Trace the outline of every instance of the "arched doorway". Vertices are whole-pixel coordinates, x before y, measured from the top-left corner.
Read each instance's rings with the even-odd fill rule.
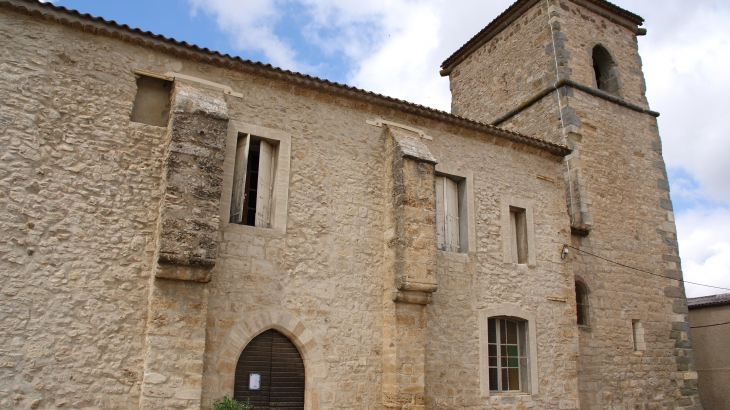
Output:
[[[255,410],[262,410],[287,409],[287,410],[304,409],[305,367],[301,356],[295,345],[285,336],[273,328],[258,335],[248,344],[239,357],[236,368],[234,388],[234,398],[238,400],[249,399]]]

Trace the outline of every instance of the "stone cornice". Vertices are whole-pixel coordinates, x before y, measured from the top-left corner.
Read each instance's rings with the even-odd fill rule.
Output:
[[[561,157],[569,155],[571,150],[565,146],[475,121],[442,111],[330,81],[248,60],[193,45],[170,38],[137,29],[98,17],[35,0],[2,0],[0,7],[93,34],[113,38],[180,58],[250,73],[264,77],[287,82],[300,86],[401,111],[465,129],[485,133],[514,142],[533,147]]]
[[[601,90],[567,79],[562,79],[553,85],[548,87],[529,98],[512,110],[490,122],[490,125],[497,126],[505,122],[536,103],[558,89],[564,87],[570,87],[582,91],[591,95],[608,101],[632,110],[650,115],[655,117],[659,117],[660,113],[645,108],[620,98]]]
[[[542,0],[518,0],[502,13],[443,62],[441,66],[441,76],[447,76],[459,64],[485,44],[495,37],[531,8]],[[569,0],[575,4],[579,5],[613,22],[629,29],[637,35],[645,35],[645,30],[638,27],[644,23],[643,18],[604,0]]]

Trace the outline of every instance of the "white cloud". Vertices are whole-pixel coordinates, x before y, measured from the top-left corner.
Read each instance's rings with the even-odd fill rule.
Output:
[[[298,61],[295,51],[275,34],[274,27],[282,16],[277,7],[277,3],[272,0],[188,0],[192,7],[191,13],[195,14],[200,11],[213,15],[220,29],[224,32],[228,33],[236,46],[241,49],[261,51],[265,54],[271,64],[292,70],[301,71],[309,71],[309,67]]]
[[[730,209],[725,208],[709,209],[698,208],[678,213],[676,221],[679,234],[679,243],[685,280],[698,283],[711,285],[730,289],[730,229],[722,229],[730,227]],[[694,285],[686,284],[687,297],[694,297],[724,293],[729,293],[730,291]]]
[[[659,122],[664,145],[664,155],[668,165],[683,168],[690,172],[700,185],[702,194],[709,198],[730,203],[730,186],[726,177],[730,172],[730,161],[725,160],[730,153],[730,128],[726,126],[724,118],[730,110],[726,97],[730,92],[730,78],[726,73],[730,63],[730,24],[730,3],[719,6],[715,2],[699,1],[689,8],[683,3],[680,9],[675,2],[653,2],[659,12],[653,22],[648,18],[649,35],[640,41],[648,89],[648,96],[653,108],[662,112]],[[667,10],[662,10],[667,3]]]

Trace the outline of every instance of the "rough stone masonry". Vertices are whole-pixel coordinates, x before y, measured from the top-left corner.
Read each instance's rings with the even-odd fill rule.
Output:
[[[443,64],[451,83],[454,115],[299,74],[224,55],[33,0],[1,0],[0,9],[0,265],[0,407],[26,409],[208,409],[216,399],[249,385],[236,374],[241,354],[254,337],[272,328],[294,343],[305,367],[301,409],[700,409],[673,217],[655,115],[648,107],[636,40],[642,19],[603,0],[519,0]],[[267,142],[272,147],[271,210],[266,226],[229,223],[238,145],[243,137]],[[162,126],[131,121],[140,77],[170,84],[168,121]],[[595,79],[591,52],[599,44],[612,53],[620,92],[604,93]],[[438,217],[459,231],[458,253],[438,250]],[[576,251],[561,259],[564,244],[666,276],[644,276]],[[451,180],[458,209],[446,212],[435,183],[437,177]],[[588,323],[576,323],[576,281],[588,288]],[[491,323],[504,323],[504,342],[493,337]],[[519,242],[526,257],[521,263],[512,256]]]

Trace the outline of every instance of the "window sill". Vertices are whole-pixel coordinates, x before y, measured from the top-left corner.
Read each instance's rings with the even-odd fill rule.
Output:
[[[490,397],[516,397],[525,396],[529,396],[532,394],[525,392],[502,392],[490,391],[489,396]]]
[[[578,325],[579,330],[587,332],[591,332],[592,331],[592,327],[589,325]]]
[[[446,260],[457,262],[465,263],[469,261],[469,254],[467,253],[454,252],[439,250],[437,248],[437,255],[442,258]]]
[[[282,238],[286,235],[277,228],[265,228],[233,223],[226,222],[223,228],[223,233],[245,234],[255,236],[265,237],[270,238]]]

